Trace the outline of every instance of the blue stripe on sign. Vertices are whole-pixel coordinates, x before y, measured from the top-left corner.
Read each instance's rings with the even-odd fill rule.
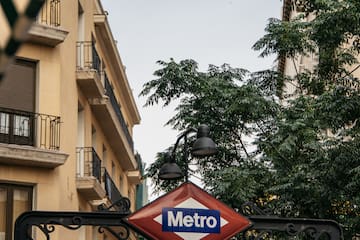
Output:
[[[162,231],[167,232],[184,232],[207,233],[220,233],[221,222],[220,221],[220,211],[216,210],[202,209],[176,208],[162,208]]]

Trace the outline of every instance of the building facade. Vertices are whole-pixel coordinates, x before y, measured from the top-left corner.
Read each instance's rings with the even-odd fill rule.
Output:
[[[108,207],[122,197],[130,198],[131,210],[135,212],[136,190],[141,182],[141,165],[136,157],[132,135],[134,125],[140,124],[140,116],[114,39],[104,10],[99,0],[47,0],[38,16],[36,23],[31,27],[27,41],[20,48],[0,83],[0,240],[12,240],[14,221],[22,212],[31,210],[54,211],[96,211],[98,205],[103,204]],[[112,235],[98,233],[95,227],[83,227],[76,231],[60,228],[51,234],[51,239],[113,239]],[[40,236],[41,232],[33,229],[33,235]],[[15,7],[22,8],[17,3]]]
[[[279,58],[279,67],[278,65],[279,70],[287,76],[294,77],[295,75],[304,71],[304,69],[312,70],[314,65],[318,63],[318,55],[311,54],[306,56],[302,55],[298,56],[293,59],[282,57]],[[289,21],[294,18],[298,16],[300,12],[297,11],[293,1],[289,0],[284,0],[283,4],[282,13],[282,21]],[[295,82],[284,82],[284,95],[290,96],[295,93],[297,88],[300,86]],[[312,15],[306,16],[306,21],[310,21],[315,17]],[[285,105],[285,101],[291,99],[291,97],[286,97],[288,98],[283,99]]]
[[[279,71],[283,73],[287,76],[293,77],[298,74],[302,73],[306,70],[313,71],[315,66],[319,63],[319,58],[318,53],[311,53],[307,55],[299,55],[292,59],[284,57],[280,57],[278,67]],[[282,21],[290,21],[298,16],[303,13],[300,8],[296,6],[295,1],[289,0],[284,0],[282,10]],[[285,82],[283,90],[284,90],[284,95],[290,96],[295,93],[298,86],[296,82]],[[354,77],[359,78],[360,76],[360,68],[356,68],[356,66],[349,66],[349,70],[353,70],[352,73]],[[315,14],[308,14],[303,21],[311,22],[315,18]],[[349,81],[349,85],[353,87],[359,88],[359,85]],[[356,58],[360,61],[360,55]],[[287,99],[282,99],[286,101]],[[291,99],[289,96],[288,99]]]
[[[297,56],[293,59],[282,57],[279,58],[278,70],[283,73],[283,74],[292,78],[298,74],[302,73],[306,70],[313,71],[315,67],[319,62],[319,57],[317,52],[316,54],[300,55]],[[301,8],[297,7],[294,1],[290,0],[283,0],[282,19],[284,21],[290,21],[298,16],[302,13]],[[297,95],[296,90],[298,87],[298,83],[295,81],[290,82],[285,82],[283,86],[284,94],[286,97],[282,98],[282,103],[285,104],[287,100],[291,99],[294,94]],[[350,72],[353,77],[359,79],[360,77],[360,65],[356,64],[347,66],[347,70]],[[343,78],[344,83],[349,87],[356,89],[360,87],[357,81],[346,80],[348,79],[345,75]],[[302,21],[310,22],[316,17],[315,14],[308,14]],[[360,234],[358,233],[351,238],[353,240],[360,240]],[[326,133],[327,135],[332,136],[335,134],[329,129]],[[360,56],[359,53],[356,57],[359,62]],[[344,45],[345,48],[349,46]],[[352,127],[350,124],[348,128]]]

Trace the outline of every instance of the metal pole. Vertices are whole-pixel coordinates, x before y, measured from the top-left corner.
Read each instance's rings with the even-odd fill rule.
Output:
[[[187,135],[185,135],[184,140],[183,158],[183,160],[185,164],[185,182],[188,182],[189,178],[189,161],[188,157],[189,158],[187,142]]]

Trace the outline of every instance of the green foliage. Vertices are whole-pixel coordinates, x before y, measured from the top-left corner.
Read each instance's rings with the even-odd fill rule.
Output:
[[[148,96],[147,105],[163,102],[165,106],[174,100],[180,98],[180,102],[176,109],[175,115],[166,123],[181,131],[205,123],[211,128],[211,137],[218,143],[219,152],[217,156],[204,159],[193,159],[191,162],[199,166],[199,170],[202,175],[208,188],[217,191],[213,184],[217,180],[215,173],[234,166],[247,171],[243,166],[250,166],[248,158],[253,158],[258,154],[248,141],[253,134],[260,131],[258,127],[264,125],[271,120],[271,115],[276,115],[277,105],[272,101],[263,96],[264,92],[253,84],[249,84],[246,78],[248,72],[243,69],[233,68],[226,64],[219,67],[211,64],[206,72],[197,71],[197,63],[192,60],[184,60],[177,63],[171,58],[169,62],[160,61],[157,63],[164,67],[154,72],[158,78],[149,82],[145,85],[141,95]],[[158,190],[167,188],[166,183],[156,178],[157,170],[161,164],[161,157],[159,156],[158,161],[149,167],[149,174],[155,181]],[[180,154],[183,146],[180,143]],[[189,138],[189,146],[193,139]],[[263,188],[259,183],[258,188]]]
[[[250,201],[262,206],[267,202],[269,197],[267,194],[266,190],[272,177],[267,167],[262,164],[255,161],[250,161],[239,166],[232,166],[210,172],[208,174],[204,179],[207,186],[211,186],[210,190],[214,196],[226,203],[231,207],[235,209],[241,209],[243,204]]]
[[[291,98],[276,117],[276,128],[266,130],[257,145],[264,153],[263,157],[272,164],[276,176],[274,184],[268,189],[268,193],[278,197],[271,203],[275,212],[282,215],[291,216],[326,218],[333,219],[345,225],[345,238],[350,239],[354,234],[360,232],[360,224],[359,195],[356,189],[360,189],[357,170],[360,164],[358,155],[359,133],[359,107],[358,75],[353,75],[358,68],[360,13],[360,6],[359,1],[347,0],[338,1],[328,0],[302,0],[294,2],[297,9],[303,11],[298,17],[287,22],[271,20],[266,30],[267,34],[254,45],[255,50],[263,50],[262,56],[274,53],[284,56],[294,63],[296,74],[292,76],[284,76],[288,82],[297,87]],[[313,65],[309,65],[300,71],[295,66],[301,56],[313,56]],[[287,96],[282,87],[277,96]]]
[[[206,123],[211,128],[211,136],[218,145],[219,152],[216,156],[203,159],[190,159],[191,164],[196,165],[206,187],[215,196],[236,209],[240,209],[243,202],[252,201],[263,207],[267,207],[280,216],[323,218],[332,219],[341,223],[344,228],[345,239],[350,239],[356,233],[360,233],[360,97],[358,73],[360,68],[357,61],[360,50],[360,0],[294,0],[295,7],[303,12],[288,22],[270,19],[264,36],[252,47],[263,57],[276,53],[280,59],[287,58],[295,70],[294,76],[285,76],[282,72],[267,70],[252,73],[240,68],[233,68],[226,64],[219,66],[210,65],[207,71],[201,73],[195,60],[171,61],[157,61],[161,68],[155,72],[156,79],[145,84],[140,96],[147,96],[146,106],[162,103],[166,106],[175,100],[180,100],[174,115],[167,123],[180,131]],[[170,190],[179,183],[161,181],[157,178],[158,170],[164,161],[163,154],[159,153],[157,161],[148,168],[148,176],[154,179],[156,190]],[[306,69],[298,69],[296,64],[302,56],[312,57],[314,65],[308,65]],[[292,93],[285,92],[284,82],[296,88]],[[181,143],[177,159],[181,166],[182,147]],[[280,102],[277,96],[289,97],[286,102]],[[189,144],[195,139],[189,138]]]
[[[314,47],[313,43],[309,37],[309,23],[300,21],[285,22],[278,19],[273,18],[269,19],[269,23],[264,31],[268,32],[259,40],[254,44],[253,49],[256,50],[262,50],[260,56],[264,57],[268,56],[272,54],[276,54],[279,56],[292,58],[299,54],[303,55],[314,51]]]

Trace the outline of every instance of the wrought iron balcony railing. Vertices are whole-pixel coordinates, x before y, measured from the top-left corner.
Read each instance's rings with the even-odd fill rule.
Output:
[[[80,41],[76,43],[77,59],[77,66],[76,66],[78,70],[96,70],[100,76],[101,70],[101,60],[96,50],[94,43],[91,41]]]
[[[132,150],[133,151],[134,151],[134,147],[133,140],[130,134],[126,123],[121,111],[121,108],[117,100],[113,91],[113,89],[106,75],[106,73],[104,77],[105,90],[105,94],[109,97],[111,104],[113,108],[116,113],[118,119],[121,126],[124,131],[126,138]]]
[[[90,147],[79,147],[76,149],[77,155],[77,177],[95,177],[99,182],[100,184],[102,181],[102,173],[101,160],[94,148]]]
[[[38,16],[37,21],[42,24],[51,26],[55,27],[59,27],[61,24],[61,4],[60,6],[61,1],[59,0],[46,0]]]
[[[105,187],[106,193],[111,202],[111,203],[115,203],[122,199],[123,198],[119,190],[113,181],[110,175],[105,168],[104,175]]]
[[[58,150],[60,146],[60,117],[50,115],[31,112],[22,111],[13,109],[5,108],[0,107],[0,142],[4,143],[22,145],[26,145],[33,146],[45,149]]]

